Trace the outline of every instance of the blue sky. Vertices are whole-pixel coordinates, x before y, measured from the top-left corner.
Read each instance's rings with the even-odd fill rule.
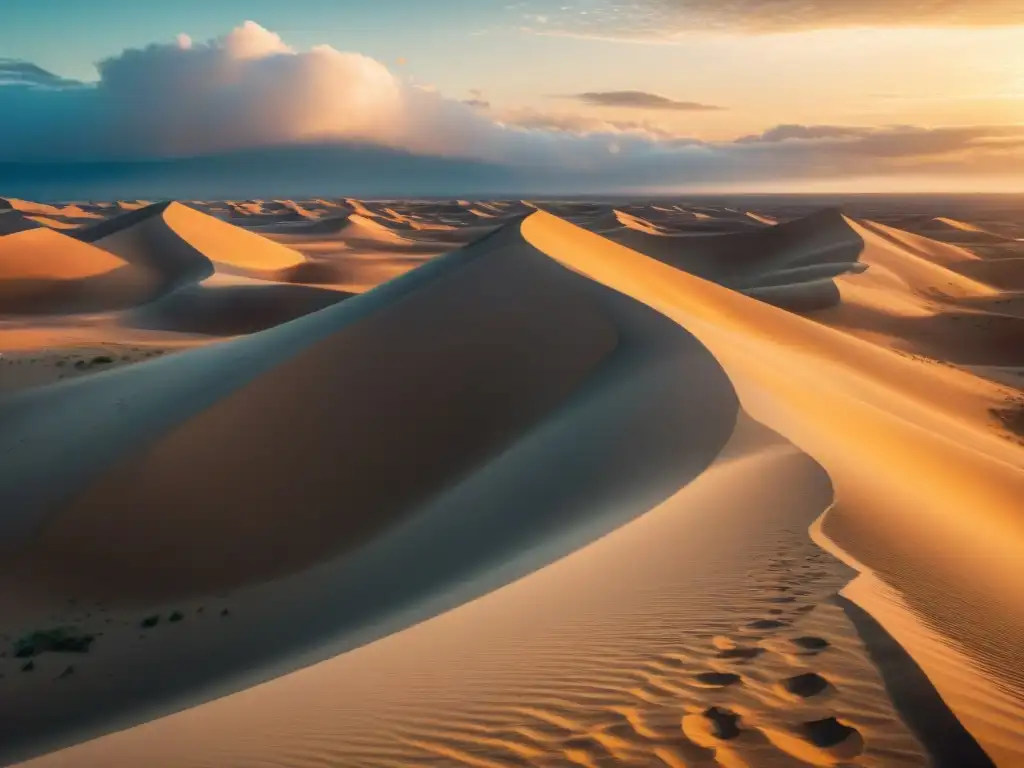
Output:
[[[0,47],[4,56],[32,61],[60,75],[82,79],[95,78],[93,62],[129,47],[141,47],[156,41],[167,42],[183,32],[200,41],[220,36],[248,18],[284,36],[293,46],[304,49],[323,42],[341,50],[356,50],[384,61],[405,58],[444,78],[469,77],[472,69],[465,60],[479,60],[479,54],[495,47],[493,40],[475,42],[472,34],[484,31],[507,38],[513,36],[523,14],[511,3],[482,0],[448,0],[438,3],[410,0],[179,0],[168,2],[127,2],[123,0],[4,0]],[[453,50],[467,47],[465,58],[450,55]]]

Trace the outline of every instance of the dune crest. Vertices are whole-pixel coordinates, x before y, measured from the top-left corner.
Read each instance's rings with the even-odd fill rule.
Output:
[[[298,265],[304,260],[301,254],[176,202],[147,206],[102,222],[78,233],[78,237],[125,259],[161,272],[176,283],[193,282],[208,276],[216,270],[231,274],[270,275],[277,271]]]

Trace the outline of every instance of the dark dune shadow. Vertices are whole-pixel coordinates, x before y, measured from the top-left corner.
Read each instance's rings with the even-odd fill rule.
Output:
[[[948,309],[931,316],[917,317],[903,317],[892,315],[861,305],[844,304],[841,313],[830,315],[827,311],[817,318],[831,326],[855,330],[881,332],[899,339],[897,348],[957,365],[977,365],[1010,366],[1024,364],[1024,318],[1007,315],[996,315]]]
[[[847,598],[838,595],[834,598],[853,623],[865,644],[870,657],[881,673],[890,697],[901,716],[928,751],[936,768],[994,768],[994,763],[949,709],[920,667],[895,639],[869,614]]]
[[[415,430],[410,419],[394,422],[403,431],[381,434],[368,407],[335,382],[341,374],[394,385],[390,391],[415,394],[437,386],[466,388],[456,399],[502,406],[483,409],[500,422],[511,404],[503,376],[491,394],[437,363],[434,347],[425,349],[432,365],[417,376],[387,373],[401,358],[377,354],[338,358],[294,391],[287,412],[303,410],[301,433],[273,432],[280,399],[232,432],[214,431],[241,451],[268,444],[261,430],[274,433],[267,449],[301,469],[313,462],[330,470],[321,485],[287,476],[289,527],[307,524],[295,516],[309,511],[294,499],[320,493],[330,527],[361,525],[363,513],[373,532],[344,554],[275,581],[252,584],[231,595],[231,621],[172,646],[151,644],[107,666],[112,676],[80,676],[80,697],[41,696],[0,708],[2,759],[22,758],[146,720],[250,686],[391,634],[495,589],[565,555],[651,509],[705,470],[732,435],[739,403],[723,370],[696,338],[654,310],[575,275],[525,247],[509,263],[532,262],[539,277],[566,290],[551,300],[592,303],[614,327],[618,343],[573,391],[548,404],[512,432],[501,426],[500,440],[469,446],[473,462],[455,465],[412,506],[397,480],[424,460],[415,439],[439,453],[489,427],[479,417],[454,419],[451,408],[429,408]],[[368,322],[382,308],[410,303],[418,289],[437,284],[493,249],[468,250],[432,262],[388,284],[323,311],[264,332],[38,392],[0,407],[0,449],[26,432],[59,435],[63,451],[75,451],[83,462],[48,465],[23,453],[0,473],[0,497],[21,508],[40,511],[6,536],[30,535],[46,514],[117,462],[152,450],[194,419],[224,408],[215,405],[236,392],[249,393],[278,366],[345,327]],[[178,467],[212,516],[187,543],[222,558],[229,547],[232,561],[206,563],[234,576],[237,558],[261,555],[239,544],[237,524],[228,546],[212,533],[217,517],[231,509],[230,500],[212,497],[226,472],[260,488],[268,479],[234,458],[210,474],[208,459],[193,456],[194,471]],[[535,301],[523,310],[523,296],[503,277],[482,300],[480,317],[459,312],[457,318],[475,325],[503,306],[530,323]],[[392,503],[375,494],[363,509],[338,501],[338,472],[346,467],[359,483],[388,491]],[[81,595],[84,572],[63,558],[38,561]],[[110,419],[125,396],[132,397],[130,418]],[[191,555],[176,565],[184,579],[197,568]],[[105,440],[93,440],[90,419],[107,425]],[[323,534],[315,543],[318,549],[344,550]],[[578,321],[560,327],[558,335],[573,341]],[[309,444],[310,429],[332,437],[318,446]],[[76,421],[63,418],[57,410],[69,408],[88,417]],[[418,335],[417,323],[404,322],[395,332]],[[347,440],[358,418],[369,429]],[[441,349],[464,343],[445,333]],[[541,337],[523,349],[530,360]],[[42,590],[43,579],[24,582]],[[286,543],[270,536],[275,551]]]
[[[135,266],[125,265],[106,273],[78,279],[13,279],[4,281],[0,288],[0,317],[7,315],[70,315],[123,309],[144,303],[160,293],[162,286],[148,286],[140,278],[138,270]]]
[[[220,336],[246,334],[266,329],[322,309],[350,297],[352,294],[306,286],[269,283],[265,285],[235,285],[221,286],[187,285],[128,314],[127,322],[135,327],[156,330],[164,330]]]
[[[1000,258],[989,258],[965,263],[958,265],[956,271],[963,275],[985,283],[995,288],[1006,291],[1024,291],[1024,256],[1009,256]]]
[[[71,236],[84,242],[94,243],[98,240],[118,232],[126,228],[160,215],[171,205],[172,201],[159,202],[131,211],[123,212],[79,229],[72,232]]]

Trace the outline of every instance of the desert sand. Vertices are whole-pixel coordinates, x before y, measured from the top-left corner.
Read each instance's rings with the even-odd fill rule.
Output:
[[[49,768],[130,766],[586,766],[1016,766],[1024,764],[1024,600],[1019,566],[1024,550],[1024,225],[995,203],[913,207],[866,199],[841,209],[767,198],[754,201],[458,201],[259,200],[42,204],[10,199],[0,206],[0,422],[0,763]]]

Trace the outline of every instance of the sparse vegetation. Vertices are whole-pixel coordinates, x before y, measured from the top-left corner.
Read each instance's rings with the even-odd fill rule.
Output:
[[[169,622],[177,622],[181,621],[184,617],[183,613],[179,611],[175,610],[170,615],[168,619]]]
[[[109,356],[104,355],[92,357],[91,364],[110,364],[114,362],[113,358]]]
[[[18,640],[14,645],[15,656],[22,658],[31,657],[46,652],[60,652],[83,653],[88,652],[94,640],[94,635],[86,633],[77,633],[71,629],[62,627],[46,630],[36,631]]]
[[[159,615],[152,615],[145,618],[141,621],[141,626],[144,628],[151,628],[157,625],[159,621]]]

